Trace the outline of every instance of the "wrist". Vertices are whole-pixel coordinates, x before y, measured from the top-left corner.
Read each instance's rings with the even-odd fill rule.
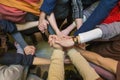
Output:
[[[72,37],[74,44],[75,45],[79,44],[80,42],[80,37],[78,36],[74,36],[76,37]]]

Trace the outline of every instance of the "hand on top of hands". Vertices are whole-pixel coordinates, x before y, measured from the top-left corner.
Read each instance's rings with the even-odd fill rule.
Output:
[[[50,46],[53,46],[53,44],[57,44],[63,47],[70,47],[74,45],[74,42],[72,38],[73,37],[65,36],[60,37],[56,35],[51,35],[50,34],[49,39]]]
[[[58,49],[62,49],[62,47],[58,44],[55,43],[56,40],[59,39],[57,35],[50,35],[49,37],[49,41],[48,42],[50,45],[51,46]]]

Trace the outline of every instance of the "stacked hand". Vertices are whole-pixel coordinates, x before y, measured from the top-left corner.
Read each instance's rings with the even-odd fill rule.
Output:
[[[50,45],[51,46],[58,49],[62,49],[62,47],[60,45],[55,43],[55,41],[59,39],[58,36],[54,35],[50,35],[49,37],[49,41],[48,41]]]
[[[70,47],[74,45],[74,43],[72,37],[66,36],[60,36],[60,37],[56,35],[51,35],[50,34],[49,39],[50,46],[54,46],[54,44],[61,45],[59,46],[66,47]]]
[[[43,12],[41,12],[38,25],[38,28],[43,34],[47,28],[47,27],[49,23],[46,19],[45,16],[46,18],[46,14]]]
[[[28,45],[28,47],[27,45],[24,49],[25,54],[27,55],[31,54],[32,55],[36,54],[35,53],[36,48],[33,46]]]

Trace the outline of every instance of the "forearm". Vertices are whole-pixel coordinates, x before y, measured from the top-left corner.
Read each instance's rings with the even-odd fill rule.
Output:
[[[20,46],[22,47],[23,50],[27,45],[27,44],[23,37],[22,36],[20,32],[15,32],[17,33],[13,33],[11,34],[17,43],[21,45]]]
[[[74,49],[71,49],[67,52],[69,53],[67,53],[75,67],[76,67],[79,73],[80,73],[84,80],[98,80],[96,79],[100,77],[99,76],[95,71],[88,63],[86,59],[81,55],[80,55],[78,51]],[[88,75],[91,74],[93,75]],[[85,69],[85,67],[86,67],[86,68]],[[88,72],[90,73],[87,73]]]
[[[115,23],[106,24],[102,24],[97,26],[98,28],[88,31],[89,32],[80,33],[78,37],[79,37],[79,38],[78,42],[81,43],[87,42],[92,40],[100,38],[105,39],[109,39],[120,34],[120,22],[113,22]]]
[[[57,35],[60,31],[58,27],[57,24],[54,14],[55,13],[50,13],[52,14],[49,16],[47,16],[47,18],[50,24],[56,33]]]
[[[17,53],[6,53],[2,55],[1,54],[0,60],[0,64],[8,65],[15,64],[28,65],[32,65],[33,60],[34,56],[32,55],[25,55]]]
[[[75,22],[74,22],[66,28],[70,33],[76,26]]]
[[[51,57],[51,63],[49,69],[49,74],[48,72],[49,76],[48,74],[48,80],[64,80],[64,52],[63,51],[58,49],[54,49],[53,52],[52,56]]]
[[[99,27],[102,31],[102,39],[109,39],[116,36],[120,34],[120,22],[112,22],[114,23],[107,24],[103,24],[96,26]]]
[[[78,34],[80,35],[78,37],[77,35],[78,41],[78,43],[84,43],[95,39],[103,37],[102,36],[102,30],[99,28],[95,28],[97,29],[94,29],[90,31]]]
[[[72,0],[72,9],[73,13],[72,11],[73,15],[72,13],[73,19],[73,21],[74,19],[77,27],[78,30],[82,24],[83,13],[83,9],[81,0]]]
[[[83,19],[82,18],[78,18],[76,19],[75,20],[75,21],[77,29],[78,29],[82,26],[83,22]]]
[[[94,63],[110,71],[114,73],[116,73],[116,72],[118,61],[114,60],[110,58],[105,58],[101,56],[96,53],[88,51],[80,50],[80,54],[84,57],[89,61]]]
[[[39,22],[41,19],[45,19],[46,15],[46,13],[42,11],[41,12],[39,16]]]
[[[33,62],[32,64],[35,65],[43,65],[50,64],[50,60],[48,59],[36,57],[34,57]]]
[[[75,36],[76,35],[82,32],[88,31],[94,28],[95,28],[96,25],[101,23],[103,19],[104,21],[105,17],[107,17],[112,8],[117,4],[118,0],[110,0],[112,1],[106,0],[100,0],[100,3],[99,4],[96,8],[91,15],[87,20],[82,26],[80,29],[75,32]]]

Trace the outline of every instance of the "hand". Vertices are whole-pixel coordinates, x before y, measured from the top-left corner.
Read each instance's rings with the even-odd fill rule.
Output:
[[[67,36],[65,37],[65,36],[59,39],[57,39],[53,42],[60,45],[64,47],[72,47],[74,45],[74,41],[73,41],[72,37]]]
[[[49,37],[49,41],[48,42],[50,45],[51,46],[55,48],[63,50],[61,49],[63,48],[59,45],[55,43],[55,40],[59,39],[57,35],[50,35]]]
[[[39,30],[43,33],[44,33],[47,28],[47,27],[49,23],[46,19],[40,19],[38,25]]]
[[[36,48],[33,46],[26,46],[24,49],[25,54],[27,55],[31,54],[32,55],[36,54],[35,53]]]
[[[41,12],[39,16],[39,20],[38,27],[41,32],[44,33],[47,28],[47,25],[50,23],[44,18],[46,17],[46,13],[42,11]]]

